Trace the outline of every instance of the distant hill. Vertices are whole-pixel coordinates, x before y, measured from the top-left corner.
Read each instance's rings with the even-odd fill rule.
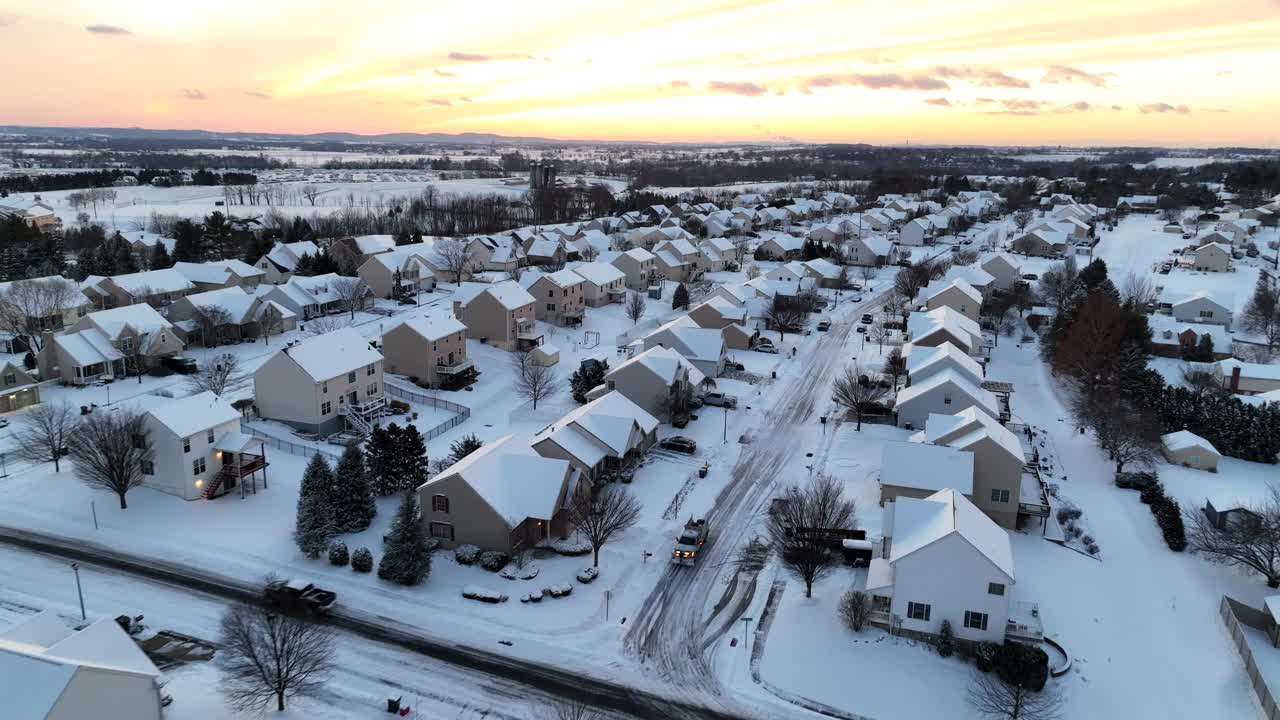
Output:
[[[332,132],[304,134],[238,132],[219,132],[195,129],[166,129],[87,127],[55,127],[2,125],[0,134],[63,139],[84,139],[94,136],[115,139],[190,141],[285,142],[307,143],[312,142],[367,144],[562,144],[576,142],[534,137],[516,137],[485,133],[392,133],[369,135],[344,132]]]

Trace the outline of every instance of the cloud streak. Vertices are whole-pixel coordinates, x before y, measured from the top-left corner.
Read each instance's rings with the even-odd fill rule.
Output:
[[[668,83],[668,87],[675,88],[687,88],[691,86],[687,81],[681,80],[673,80]]]
[[[201,90],[192,88],[185,88],[180,91],[179,96],[186,100],[199,101],[209,100],[209,96]]]
[[[1049,67],[1045,75],[1040,79],[1043,84],[1070,84],[1079,83],[1091,85],[1095,87],[1104,88],[1108,87],[1111,80],[1115,77],[1114,73],[1092,73],[1072,66],[1054,65]]]
[[[268,100],[273,99],[271,95],[267,93],[258,91],[244,91],[244,95],[253,98],[261,100]]]
[[[86,26],[85,30],[93,34],[112,35],[130,35],[130,31],[125,28],[118,26],[106,24],[92,24]]]
[[[436,76],[450,78],[457,77],[458,74],[439,69],[436,69],[433,71]]]
[[[952,105],[951,101],[948,98],[942,97],[930,98],[924,100],[924,103],[930,105],[944,107],[951,107]]]
[[[870,89],[892,89],[925,91],[950,89],[950,85],[943,80],[927,75],[914,75],[906,76],[894,73],[870,74],[821,75],[810,78],[807,82],[807,87],[825,87],[848,86],[862,87]]]
[[[746,96],[759,96],[767,93],[767,88],[756,83],[744,82],[710,81],[707,86],[712,92],[732,94]]]
[[[475,53],[455,51],[451,52],[447,55],[448,59],[456,62],[473,63],[480,63],[504,60],[538,60],[534,56],[525,54],[491,54]],[[550,58],[544,58],[545,61],[549,62]]]
[[[1192,113],[1190,109],[1187,105],[1174,105],[1167,103],[1159,102],[1161,103],[1141,104],[1137,107],[1141,114],[1180,114],[1184,115]]]
[[[1060,114],[1066,114],[1088,112],[1092,107],[1089,102],[1081,101],[1071,103],[1069,104],[1060,106],[1054,110],[1055,113]]]
[[[1030,88],[1030,82],[1009,75],[1003,72],[984,68],[975,68],[966,66],[952,67],[939,66],[935,70],[935,74],[942,78],[964,81],[980,87]]]

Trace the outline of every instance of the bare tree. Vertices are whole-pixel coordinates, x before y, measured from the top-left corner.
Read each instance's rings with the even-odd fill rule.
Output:
[[[1216,526],[1201,509],[1191,508],[1184,511],[1188,543],[1193,552],[1204,554],[1211,561],[1224,565],[1246,568],[1256,571],[1264,577],[1269,588],[1280,588],[1280,487],[1271,484],[1267,500],[1246,507],[1243,517],[1232,517]]]
[[[1062,312],[1070,300],[1076,288],[1079,271],[1073,256],[1068,256],[1066,259],[1041,275],[1038,285],[1038,293],[1041,299],[1058,313]]]
[[[121,509],[127,509],[126,496],[129,490],[143,484],[145,471],[153,460],[153,451],[149,446],[144,415],[118,407],[113,412],[103,411],[91,414],[76,426],[68,439],[68,448],[77,476],[91,488],[113,492],[118,496]]]
[[[518,282],[526,269],[517,265],[505,271],[505,277],[509,280]]]
[[[306,334],[312,336],[321,335],[351,326],[351,322],[348,318],[344,318],[335,316],[319,316],[307,320],[304,325],[304,330]]]
[[[1057,687],[1048,687],[1037,692],[1018,683],[1010,682],[997,672],[983,672],[975,669],[972,682],[967,691],[968,702],[981,717],[1005,720],[1055,720],[1060,717],[1063,703],[1060,691]]]
[[[28,338],[33,351],[39,351],[43,343],[43,331],[63,329],[63,311],[85,304],[86,299],[73,282],[60,277],[15,280],[0,295],[0,330]]]
[[[596,260],[599,256],[600,252],[596,247],[588,243],[579,252],[579,256],[584,261],[591,262]]]
[[[283,331],[283,325],[284,317],[280,307],[274,302],[268,301],[261,308],[258,313],[258,320],[260,331],[264,341],[264,344],[269,345],[269,337],[273,334],[277,334]]]
[[[572,507],[570,511],[570,519],[577,531],[591,544],[593,551],[593,566],[598,567],[600,549],[616,535],[635,525],[639,518],[642,506],[629,489],[621,486],[611,486],[602,490],[595,498],[591,498],[589,493],[584,493]]]
[[[977,250],[965,248],[957,250],[952,253],[951,258],[953,265],[964,266],[973,265],[978,259],[979,255]]]
[[[220,397],[243,389],[250,384],[252,378],[241,368],[238,356],[228,353],[203,363],[198,372],[188,376],[187,385],[191,393],[211,392]]]
[[[1012,217],[1015,227],[1020,231],[1024,231],[1030,224],[1034,217],[1033,213],[1028,210],[1023,210],[1015,213]]]
[[[1092,428],[1097,444],[1115,464],[1115,473],[1121,473],[1126,465],[1133,464],[1148,466],[1154,462],[1159,453],[1161,429],[1157,421],[1146,411],[1132,407],[1122,398],[1103,389],[1091,394],[1080,393],[1070,401],[1072,412],[1081,426]]]
[[[806,321],[808,314],[793,301],[789,301],[776,295],[766,312],[765,318],[771,328],[779,332],[780,341],[784,339],[787,332],[799,332]]]
[[[901,378],[907,375],[907,369],[906,360],[899,347],[894,347],[886,357],[882,370],[884,375],[890,378],[893,391],[896,393],[898,382]]]
[[[792,486],[771,509],[768,522],[769,535],[787,569],[806,585],[806,597],[812,597],[812,588],[815,583],[830,573],[836,559],[824,531],[852,529],[857,520],[857,506],[855,501],[844,497],[843,484],[832,476],[820,472],[804,487]]]
[[[1183,384],[1199,397],[1207,395],[1227,395],[1231,393],[1221,386],[1212,373],[1203,366],[1197,363],[1186,363],[1182,367],[1180,372]]]
[[[549,706],[544,716],[549,720],[593,720],[600,717],[591,706],[578,699],[565,699],[554,703]]]
[[[858,270],[858,275],[864,282],[864,290],[869,289],[871,280],[875,279],[878,269],[870,265],[860,266]]]
[[[319,188],[316,185],[308,184],[303,186],[301,190],[304,197],[309,201],[310,205],[314,207],[320,192]]]
[[[201,330],[206,347],[216,347],[220,342],[223,328],[233,324],[231,314],[226,308],[216,305],[203,305],[196,308],[195,319]]]
[[[1154,284],[1149,274],[1130,271],[1126,276],[1121,289],[1121,296],[1124,303],[1132,307],[1142,309],[1149,303],[1154,302],[1157,297]]]
[[[1011,309],[1006,309],[996,313],[990,317],[990,323],[994,332],[995,344],[998,345],[998,338],[1002,335],[1011,335],[1018,325],[1020,318],[1020,314]]]
[[[646,298],[641,292],[632,291],[628,296],[625,308],[626,316],[633,321],[633,325],[638,324],[638,320],[642,318],[646,311]]]
[[[890,338],[890,331],[881,323],[874,323],[869,326],[866,334],[867,338],[876,343],[881,351],[883,351],[884,342]]]
[[[842,595],[838,608],[841,619],[850,630],[856,633],[862,630],[870,616],[871,606],[870,598],[864,593],[860,591],[850,591]]]
[[[17,442],[16,454],[34,463],[52,461],[55,466],[55,472],[60,472],[60,460],[77,425],[77,416],[71,404],[64,402],[48,402],[36,406],[18,416],[14,435]]]
[[[285,711],[286,699],[313,695],[322,690],[334,668],[334,631],[325,625],[274,612],[270,608],[240,603],[227,609],[221,620],[221,653],[222,687],[231,705],[237,710],[263,712],[274,699],[277,711]]]
[[[459,240],[447,239],[435,240],[434,249],[435,259],[441,269],[454,276],[455,283],[460,284],[464,276],[470,269],[473,263],[472,256],[468,243]]]
[[[881,379],[876,373],[865,371],[859,362],[855,361],[847,366],[835,381],[833,391],[833,400],[855,416],[857,423],[855,430],[860,431],[862,419],[868,410],[885,399],[889,394],[889,388],[881,384]]]
[[[535,362],[528,351],[516,351],[511,354],[510,365],[515,376],[517,394],[532,402],[534,411],[536,410],[538,402],[559,392],[560,382],[553,367],[543,365]]]
[[[350,318],[354,320],[356,311],[362,308],[366,299],[370,294],[370,289],[363,280],[353,277],[339,277],[333,281],[333,290],[341,307],[350,312]]]

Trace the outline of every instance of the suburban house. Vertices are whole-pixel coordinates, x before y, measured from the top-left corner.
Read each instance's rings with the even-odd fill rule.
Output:
[[[579,325],[582,321],[585,313],[585,278],[574,271],[565,269],[550,273],[541,273],[528,272],[521,276],[520,284],[535,300],[535,318],[539,320],[561,326]]]
[[[994,288],[1004,291],[1010,290],[1021,278],[1021,266],[1012,256],[1002,253],[991,256],[981,263],[980,267],[992,276]]]
[[[653,250],[657,262],[656,266],[659,272],[663,274],[670,280],[691,282],[700,279],[708,268],[707,259],[692,241],[683,237],[667,239],[657,244]]]
[[[541,233],[525,242],[523,247],[529,265],[552,266],[560,266],[569,259],[563,238],[556,233]]]
[[[1221,388],[1236,394],[1253,395],[1267,393],[1280,389],[1280,365],[1242,362],[1236,359],[1225,359],[1213,363],[1211,371],[1214,379]]]
[[[797,259],[802,256],[804,244],[804,238],[778,233],[772,233],[761,243],[756,250],[757,257],[769,260],[783,261]]]
[[[91,276],[82,283],[82,289],[97,308],[107,309],[142,303],[146,303],[157,308],[165,307],[182,296],[196,292],[196,285],[175,269],[164,269],[133,273],[109,277]]]
[[[466,326],[453,316],[412,316],[386,331],[381,338],[386,372],[407,376],[417,384],[434,388],[456,389],[464,386],[476,376],[475,364],[467,358],[466,339]]]
[[[880,471],[878,481],[880,490],[879,505],[883,507],[901,497],[921,499],[941,490],[953,489],[965,496],[972,496],[975,457],[960,450],[944,446],[895,441],[884,443],[881,454]]]
[[[211,347],[227,341],[237,341],[287,332],[296,328],[297,320],[294,312],[273,301],[260,298],[238,287],[230,287],[185,296],[169,307],[168,317],[182,334],[186,345],[201,343]]]
[[[411,297],[421,291],[432,292],[435,287],[438,273],[442,272],[430,261],[434,254],[433,245],[426,243],[417,243],[397,247],[390,251],[372,255],[357,268],[356,274],[368,286],[375,297],[386,298]]]
[[[6,361],[0,369],[0,414],[12,412],[41,402],[39,389],[39,385],[27,370],[11,362]]]
[[[659,424],[657,418],[634,403],[621,393],[614,391],[605,394],[572,411],[543,430],[530,441],[530,447],[541,456],[566,460],[591,483],[599,481],[603,475],[616,472],[637,461],[657,442],[656,430]]]
[[[1213,360],[1228,359],[1232,354],[1232,339],[1225,325],[1194,322],[1183,322],[1164,314],[1154,314],[1146,317],[1152,333],[1152,354],[1163,357],[1182,358],[1194,353],[1198,348],[1202,339],[1207,336],[1213,344]]]
[[[1064,232],[1040,229],[1028,232],[1013,241],[1012,246],[1013,251],[1025,255],[1035,257],[1061,257],[1066,251],[1068,244],[1068,238]]]
[[[952,370],[979,386],[983,381],[985,374],[981,364],[949,342],[945,342],[936,347],[918,346],[908,342],[903,348],[909,385],[922,382],[931,376],[944,370]]]
[[[799,284],[803,280],[810,277],[810,273],[805,263],[798,261],[791,261],[781,264],[767,272],[763,277],[768,280],[780,283],[786,283]]]
[[[584,279],[583,293],[585,305],[591,307],[599,307],[609,304],[623,302],[626,291],[626,275],[612,264],[597,261],[578,265],[571,270]]]
[[[291,277],[301,257],[307,255],[314,257],[318,255],[320,251],[317,245],[310,240],[291,243],[276,243],[272,249],[255,263],[255,267],[264,271],[263,281],[274,284],[285,282]]]
[[[0,664],[4,669],[6,715],[17,720],[79,720],[83,718],[107,718],[123,720],[159,720],[163,717],[160,672],[131,636],[126,633],[114,618],[104,617],[79,630],[71,630],[53,610],[45,610],[20,621],[0,633]]]
[[[1117,210],[1129,212],[1155,212],[1158,206],[1158,197],[1153,195],[1139,195],[1135,196],[1124,196],[1119,198],[1117,202]]]
[[[956,266],[949,270],[945,277],[945,281],[960,280],[965,281],[980,293],[984,302],[991,297],[995,290],[995,278],[988,272],[978,265],[969,265],[965,266]]]
[[[1216,473],[1221,455],[1209,441],[1187,430],[1161,435],[1162,452],[1169,463]]]
[[[30,334],[61,330],[72,325],[88,312],[92,306],[88,298],[74,281],[58,276],[49,276],[0,283],[0,314],[7,318],[10,326],[20,326]],[[14,344],[22,335],[8,335],[2,339],[9,347],[3,349],[7,352],[18,352],[26,349],[27,343]]]
[[[570,512],[575,503],[589,494],[589,485],[567,460],[539,456],[528,446],[507,435],[485,444],[440,473],[417,489],[421,510],[421,520],[428,535],[447,548],[463,544],[473,544],[487,551],[496,551],[514,555],[551,539],[567,537],[572,531]]]
[[[643,345],[646,350],[659,346],[669,348],[679,353],[692,363],[704,375],[711,378],[719,377],[723,371],[727,354],[727,345],[721,330],[700,327],[685,314],[658,327],[643,338]]]
[[[759,338],[759,329],[748,328],[749,313],[745,306],[739,307],[717,295],[694,307],[687,315],[700,328],[720,329],[728,348],[745,350],[753,347]]]
[[[30,204],[25,204],[21,207],[15,207],[7,205],[0,205],[0,217],[19,219],[28,226],[45,233],[62,231],[62,219],[57,216],[53,207],[42,201],[37,194]]]
[[[231,287],[240,287],[250,290],[257,287],[265,275],[265,271],[236,259],[200,263],[176,262],[172,268],[190,281],[195,287],[195,292],[200,292]]]
[[[654,417],[670,419],[670,411],[675,399],[684,394],[694,395],[706,377],[677,351],[658,346],[635,355],[608,372],[604,377],[604,383],[588,392],[587,397],[592,400],[611,392],[620,393],[637,406]]]
[[[1225,272],[1231,270],[1232,266],[1231,250],[1230,246],[1217,243],[1209,243],[1196,248],[1192,253],[1194,257],[1193,269],[1214,272]]]
[[[349,236],[334,240],[326,250],[343,275],[353,275],[361,265],[374,255],[391,251],[397,246],[393,235],[367,235],[353,237]]]
[[[601,262],[608,262],[624,273],[626,288],[635,291],[646,291],[653,283],[658,274],[656,257],[650,252],[641,248],[634,248],[615,254],[606,260],[603,254],[600,259]]]
[[[531,350],[542,342],[543,336],[536,326],[534,297],[514,280],[491,284],[466,283],[452,296],[454,315],[467,327],[467,337],[477,339],[506,351]]]
[[[510,272],[528,264],[522,244],[509,235],[497,235],[495,236],[479,236],[471,239],[467,246],[467,253],[477,267],[487,271]]]
[[[258,472],[265,482],[267,463],[263,441],[241,432],[241,413],[212,392],[205,391],[188,397],[167,400],[147,410],[144,419],[148,446],[152,452],[152,460],[143,466],[142,473],[147,487],[188,500],[203,497],[209,499],[232,492],[239,488],[243,496],[248,482],[256,491]]]
[[[352,328],[345,328],[308,338],[277,351],[254,372],[255,400],[258,415],[264,419],[278,421],[303,432],[326,437],[346,429],[365,436],[384,410],[385,398],[383,391],[383,358],[358,331]]]
[[[948,621],[957,640],[970,643],[983,642],[1001,644],[1009,637],[1026,637],[1037,640],[1041,634],[1037,611],[1030,607],[1012,605],[1010,598],[1015,584],[1014,561],[1008,534],[955,489],[944,489],[921,499],[903,497],[886,508],[883,525],[885,538],[882,556],[872,560],[868,571],[865,592],[872,597],[872,624],[918,639],[935,639],[944,620]]]
[[[177,356],[185,348],[172,324],[149,305],[133,305],[91,313],[83,317],[66,333],[48,336],[36,358],[41,376],[45,380],[57,378],[64,384],[82,385],[105,379],[123,377],[127,372],[138,373],[154,367],[162,358]]]
[[[917,300],[925,309],[930,311],[945,307],[954,311],[974,322],[978,321],[983,298],[982,294],[964,279],[945,280],[947,279],[932,281],[920,291]]]
[[[935,373],[920,381],[913,381],[909,386],[898,391],[894,407],[899,427],[923,428],[930,414],[954,414],[971,407],[977,407],[996,419],[1001,417],[1001,407],[994,394],[974,382],[965,373],[949,368]]]
[[[906,246],[923,246],[927,240],[932,238],[937,229],[927,218],[921,217],[912,220],[904,224],[899,231],[899,244]]]
[[[942,306],[926,312],[913,312],[909,314],[907,324],[907,335],[914,345],[918,347],[928,346],[933,347],[949,342],[968,354],[975,355],[981,354],[983,348],[981,329],[978,323],[947,306]]]
[[[1039,508],[1039,483],[1033,475],[1024,475],[1025,457],[1017,436],[994,418],[974,406],[952,415],[932,414],[927,418],[925,429],[912,436],[910,441],[970,452],[974,455],[971,489],[966,495],[989,517],[1004,528],[1017,529],[1022,507],[1023,487],[1025,482],[1028,497],[1036,498],[1034,505]]]
[[[1169,302],[1170,311],[1175,319],[1180,322],[1224,325],[1229,331],[1232,324],[1233,316],[1230,301],[1224,298],[1218,297],[1206,291],[1198,291],[1187,296]]]
[[[341,276],[335,273],[316,276],[291,276],[284,284],[259,287],[258,297],[265,301],[272,301],[292,312],[301,322],[320,316],[348,311],[348,300],[343,298],[344,288],[356,289],[357,278]],[[366,286],[364,296],[352,301],[358,310],[369,304],[370,300]]]
[[[865,237],[855,237],[846,244],[846,259],[850,264],[869,267],[877,267],[894,264],[899,259],[895,244],[882,235],[869,235]]]
[[[846,285],[847,269],[837,265],[824,258],[816,258],[803,263],[809,277],[813,279],[818,287],[832,289],[842,288]]]

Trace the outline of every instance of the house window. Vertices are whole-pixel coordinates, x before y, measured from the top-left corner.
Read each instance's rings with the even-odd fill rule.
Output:
[[[1201,310],[1198,314],[1200,318],[1210,319],[1214,317],[1214,312],[1210,310]]]
[[[944,404],[948,405],[952,404],[952,396],[949,392],[944,395]]]
[[[1005,585],[1001,583],[988,583],[988,594],[1002,596],[1005,594]]]
[[[376,396],[379,389],[377,383],[370,383],[367,388],[367,396]]]
[[[929,621],[932,607],[928,604],[912,602],[908,602],[908,618],[916,620]]]
[[[331,401],[323,401],[321,407],[321,415],[326,416],[330,414],[332,410]]]
[[[448,523],[434,522],[430,523],[430,537],[454,541],[454,529],[453,525]]]
[[[11,386],[16,384],[16,373],[6,373],[4,376],[4,382],[5,386]]]
[[[353,371],[347,374],[347,380],[350,384],[356,382],[356,373]]]
[[[367,376],[372,376],[376,374],[376,364],[370,364],[366,369]]]
[[[554,303],[547,303],[545,308],[549,311],[554,311],[556,307]]]
[[[214,429],[210,428],[207,432],[207,442],[211,444],[215,442],[215,436]]]
[[[191,440],[189,437],[183,439],[183,453],[189,453],[191,449]]]
[[[134,344],[133,338],[124,338],[121,342],[121,351],[127,354],[132,352]]]
[[[992,489],[991,494],[991,502],[1004,503],[1009,502],[1010,496],[1009,490],[1005,489]]]
[[[147,446],[146,441],[146,436],[143,434],[134,434],[132,437],[132,447],[135,449],[146,449]]]
[[[141,473],[144,475],[155,475],[154,465],[154,461],[147,460],[142,462],[141,467]]]
[[[988,621],[988,614],[979,612],[970,611],[966,611],[964,618],[964,627],[966,628],[984,631],[987,629]]]
[[[449,513],[449,500],[447,496],[438,494],[432,496],[432,510],[435,512]]]
[[[322,394],[327,394],[328,390],[328,386],[326,381],[325,383],[322,383]]]
[[[193,475],[199,475],[205,472],[206,468],[206,463],[205,458],[199,457],[192,460]]]

